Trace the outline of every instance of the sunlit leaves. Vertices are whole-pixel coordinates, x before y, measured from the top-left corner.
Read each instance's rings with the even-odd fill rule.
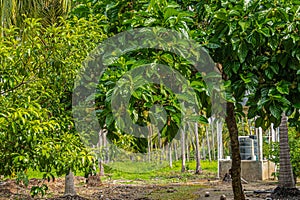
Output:
[[[21,35],[17,28],[3,29],[5,36],[0,38],[0,67],[0,108],[1,112],[0,121],[0,158],[7,161],[0,163],[0,174],[11,175],[16,171],[22,171],[29,168],[46,172],[57,170],[57,174],[65,174],[71,167],[74,172],[78,170],[89,170],[92,163],[91,157],[81,154],[87,150],[82,144],[78,135],[74,135],[74,127],[71,112],[71,95],[74,78],[87,54],[91,50],[105,37],[101,23],[98,19],[92,17],[88,19],[59,20],[61,26],[54,25],[46,27],[42,27],[39,19],[25,19],[24,28]],[[84,160],[82,165],[83,156]]]

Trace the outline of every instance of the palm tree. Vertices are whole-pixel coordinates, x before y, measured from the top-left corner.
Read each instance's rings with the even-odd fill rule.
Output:
[[[292,171],[292,166],[290,160],[290,150],[288,142],[288,134],[287,117],[283,114],[282,116],[281,123],[279,127],[279,135],[280,139],[279,143],[280,151],[279,157],[280,161],[279,178],[279,186],[281,187],[290,188],[294,188],[295,184]]]
[[[0,19],[2,27],[8,27],[12,25],[19,27],[21,27],[24,19],[27,17],[34,18],[42,18],[43,24],[47,25],[52,24],[56,22],[60,16],[64,16],[70,11],[71,7],[72,0],[0,0]]]

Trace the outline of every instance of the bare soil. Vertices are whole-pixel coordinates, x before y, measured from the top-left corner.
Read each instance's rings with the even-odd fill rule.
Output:
[[[40,197],[30,198],[30,188],[34,185],[41,185],[43,180],[31,179],[28,187],[21,185],[17,185],[14,180],[7,180],[0,182],[0,200],[15,199],[20,199],[29,200],[33,199],[66,200],[84,200],[88,199],[95,200],[93,199],[106,200],[145,200],[174,199],[170,196],[175,196],[176,200],[184,199],[207,200],[219,200],[221,195],[225,195],[227,200],[233,199],[231,184],[230,182],[224,182],[217,180],[208,180],[206,179],[189,181],[185,183],[174,183],[165,185],[155,184],[148,184],[143,181],[136,181],[132,184],[125,180],[104,181],[100,186],[94,187],[89,187],[86,183],[86,179],[82,177],[75,177],[75,181],[77,196],[73,197],[67,196],[63,196],[64,188],[64,178],[59,178],[54,181],[44,183],[48,185],[49,189],[44,197]],[[258,181],[245,184],[243,186],[246,195],[249,200],[265,199],[271,195],[270,192],[274,190],[277,186],[275,181]],[[193,189],[188,191],[189,194],[183,195],[182,187],[193,187]],[[169,195],[171,198],[163,198]]]

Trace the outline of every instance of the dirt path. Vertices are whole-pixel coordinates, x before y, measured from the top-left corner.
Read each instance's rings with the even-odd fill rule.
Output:
[[[217,180],[213,181],[204,180],[200,180],[192,182],[182,183],[175,183],[164,185],[147,184],[142,181],[131,184],[126,183],[126,181],[110,181],[105,183],[98,187],[89,187],[87,186],[83,177],[76,177],[75,180],[76,188],[78,195],[83,198],[63,198],[64,180],[60,178],[52,182],[47,183],[49,189],[45,198],[39,198],[42,199],[86,199],[121,200],[151,200],[168,199],[173,200],[193,199],[198,200],[202,199],[209,200],[219,200],[221,195],[225,195],[228,200],[233,198],[231,183],[222,182]],[[29,188],[33,185],[41,184],[40,180],[32,179],[28,188],[23,186],[19,186],[12,180],[7,180],[0,183],[0,200],[15,199],[32,199],[29,194]],[[256,194],[252,191],[260,191],[273,190],[276,186],[276,182],[257,182],[245,184],[243,186],[248,199],[253,200],[264,199],[270,194],[266,193]]]

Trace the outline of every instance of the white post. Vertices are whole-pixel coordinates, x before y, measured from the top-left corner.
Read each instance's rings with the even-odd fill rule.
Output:
[[[276,140],[276,132],[274,128],[274,124],[272,122],[271,124],[271,136],[272,140],[270,141],[275,142]]]
[[[263,132],[261,127],[259,127],[258,130],[258,153],[259,159],[257,160],[262,161],[263,159],[263,152],[262,148],[263,144],[263,138],[262,136]]]
[[[217,159],[218,163],[218,170],[217,177],[219,180],[220,176],[219,177],[220,172],[219,166],[220,164],[220,159],[224,158],[223,157],[223,147],[222,143],[223,145],[222,140],[222,122],[218,121],[216,122],[217,128],[217,144],[218,142],[217,147],[218,155]]]

